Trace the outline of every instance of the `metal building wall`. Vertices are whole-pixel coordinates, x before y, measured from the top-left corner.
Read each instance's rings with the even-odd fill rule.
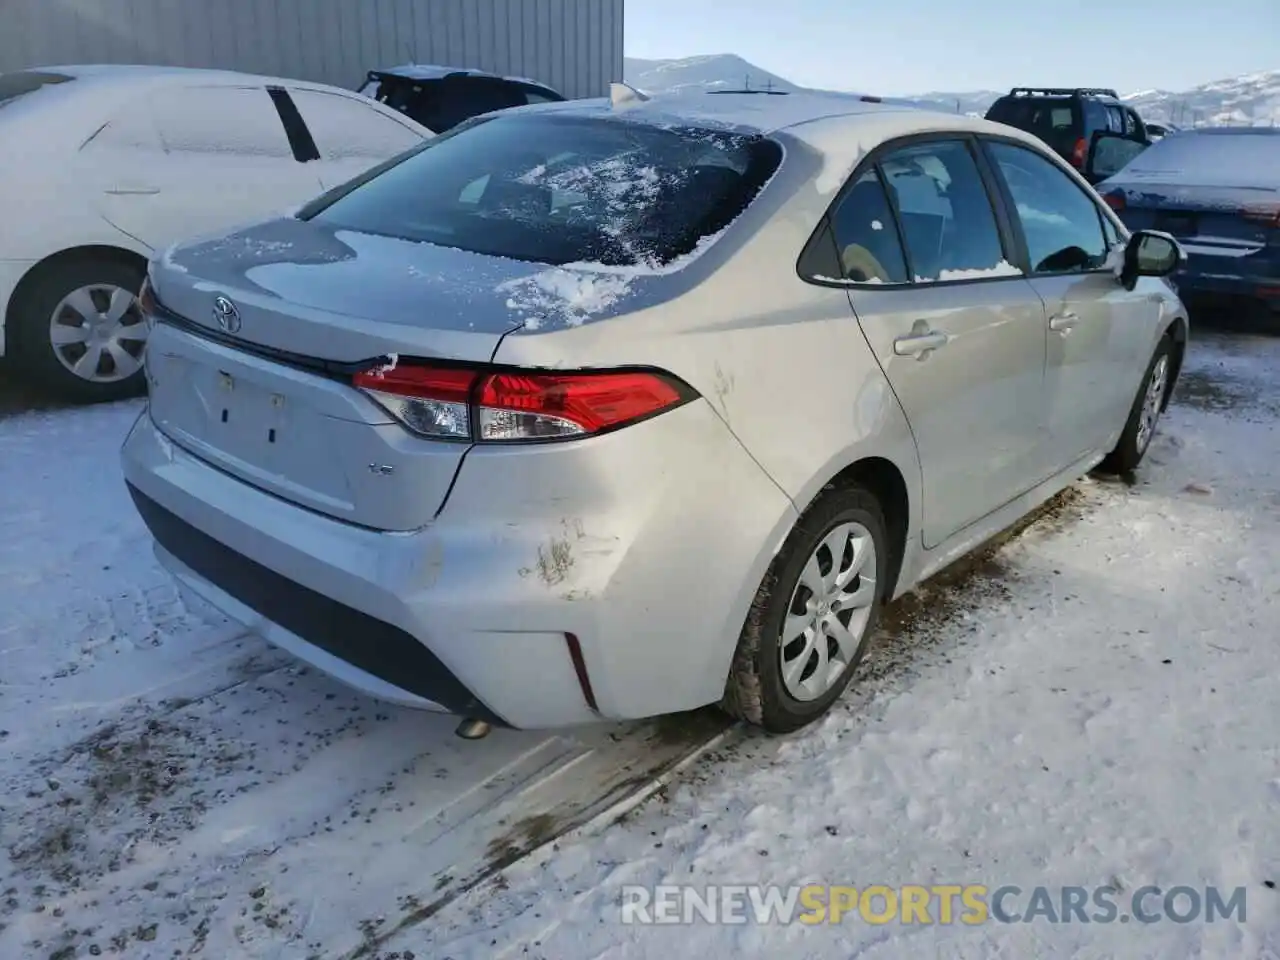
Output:
[[[472,67],[540,80],[572,98],[604,95],[610,83],[623,75],[623,0],[0,0],[0,72],[34,66],[79,63],[142,63],[223,68],[324,82],[348,88],[358,87],[369,68],[413,62]]]

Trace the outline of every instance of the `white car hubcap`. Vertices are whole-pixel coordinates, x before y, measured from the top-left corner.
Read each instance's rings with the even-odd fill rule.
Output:
[[[60,362],[71,372],[83,380],[101,383],[119,382],[136,373],[142,365],[147,326],[135,295],[127,289],[111,284],[91,284],[73,291],[58,304],[50,317],[50,343]]]
[[[800,701],[810,701],[821,697],[836,684],[855,657],[862,642],[877,595],[876,575],[877,563],[875,543],[867,527],[849,521],[835,527],[824,536],[804,566],[788,604],[779,643],[781,677],[786,693]]]

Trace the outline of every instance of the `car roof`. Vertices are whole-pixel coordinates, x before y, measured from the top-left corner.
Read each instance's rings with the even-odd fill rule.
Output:
[[[307,90],[357,99],[402,123],[429,133],[411,118],[348,90],[330,85],[299,80],[211,69],[140,65],[72,65],[49,66],[13,72],[5,75],[63,76],[75,81],[50,84],[33,98],[22,97],[1,105],[0,120],[7,124],[44,124],[50,110],[58,111],[59,124],[42,126],[41,145],[50,150],[68,149],[68,144],[80,145],[91,130],[98,128],[126,103],[168,86],[183,85],[218,87],[258,87],[279,85],[295,90]]]
[[[72,64],[47,66],[19,72],[43,74],[62,74],[81,82],[75,86],[81,91],[87,87],[101,89],[131,87],[137,88],[181,82],[196,82],[209,85],[278,84],[301,88],[330,90],[341,89],[330,85],[294,79],[216,69],[125,64]]]
[[[1019,100],[1054,99],[1094,99],[1119,102],[1121,99],[1117,91],[1109,88],[1086,87],[1072,88],[1037,87],[1015,87],[997,99],[1004,100],[1010,99]]]
[[[870,121],[880,117],[907,116],[939,123],[940,129],[1008,133],[1010,128],[976,117],[932,110],[861,94],[820,91],[806,91],[785,93],[754,91],[711,92],[699,90],[644,95],[648,98],[614,105],[610,98],[592,98],[514,108],[504,112],[527,114],[539,113],[591,117],[611,116],[660,125],[708,126],[739,132],[764,135],[791,129],[822,120],[863,118]]]
[[[509,82],[535,86],[543,89],[552,90],[547,84],[528,78],[502,75],[478,69],[432,64],[419,64],[413,63],[369,71],[373,75],[393,76],[413,80],[433,80],[456,76],[465,76],[504,80]]]

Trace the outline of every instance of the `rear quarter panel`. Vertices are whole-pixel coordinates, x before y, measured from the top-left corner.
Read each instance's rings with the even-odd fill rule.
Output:
[[[711,405],[725,425],[798,510],[803,511],[839,471],[861,458],[878,457],[891,461],[903,475],[911,504],[910,530],[917,530],[919,466],[909,427],[862,334],[844,290],[807,284],[798,277],[795,262],[832,198],[861,153],[855,145],[835,159],[797,139],[779,136],[788,154],[782,169],[746,213],[722,236],[675,272],[664,277],[660,304],[633,303],[633,312],[598,322],[548,325],[507,335],[494,357],[498,363],[566,368],[649,365],[670,371],[691,385]],[[744,576],[761,569],[782,545],[761,542],[759,557],[741,559]],[[745,604],[732,616],[734,637],[745,614]]]

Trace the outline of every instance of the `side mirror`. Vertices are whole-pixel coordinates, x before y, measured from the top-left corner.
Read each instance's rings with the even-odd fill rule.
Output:
[[[1169,234],[1157,231],[1140,230],[1133,233],[1126,246],[1121,281],[1126,289],[1131,290],[1136,286],[1137,279],[1144,276],[1159,277],[1169,276],[1177,270],[1186,255],[1176,240]]]
[[[1138,155],[1147,149],[1147,144],[1131,139],[1121,134],[1098,131],[1093,136],[1085,166],[1085,175],[1092,182],[1096,183],[1116,174]]]

